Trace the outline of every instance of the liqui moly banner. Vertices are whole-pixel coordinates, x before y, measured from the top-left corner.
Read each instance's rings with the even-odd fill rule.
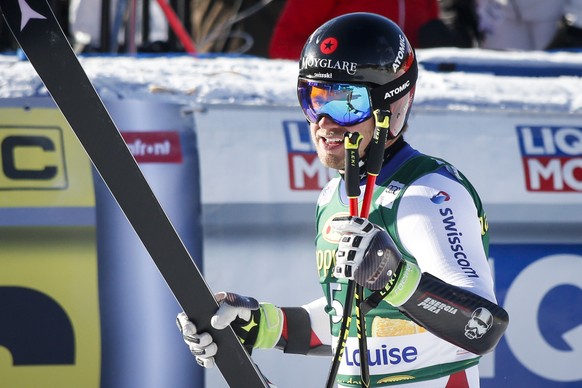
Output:
[[[500,111],[493,114],[480,112],[424,111],[418,106],[410,118],[410,128],[404,136],[414,147],[423,152],[449,160],[468,176],[478,189],[485,202],[494,204],[513,203],[514,199],[521,203],[564,204],[579,204],[582,190],[582,127],[577,123],[582,122],[582,117],[574,115],[508,113]],[[246,107],[245,111],[231,107],[214,107],[195,116],[201,143],[202,164],[211,167],[202,171],[204,185],[202,192],[205,203],[239,200],[243,202],[266,203],[281,201],[298,202],[311,202],[326,181],[336,173],[321,166],[311,141],[308,124],[299,109],[283,108]],[[250,184],[241,185],[234,193],[215,189],[222,184],[219,171],[231,171],[235,182],[242,180]],[[270,186],[268,191],[257,190],[267,177]],[[220,154],[219,149],[225,150],[226,155]]]
[[[532,192],[582,192],[582,127],[568,126],[520,126],[516,127],[523,164],[526,186],[526,190]]]

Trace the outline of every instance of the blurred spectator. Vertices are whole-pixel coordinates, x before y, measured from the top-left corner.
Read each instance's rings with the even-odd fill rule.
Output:
[[[128,51],[131,46],[138,45],[147,45],[153,42],[165,42],[168,38],[168,25],[165,17],[161,9],[155,0],[137,0],[134,2],[126,0],[109,0],[105,2],[101,0],[69,0],[68,18],[70,25],[70,33],[75,51],[80,52],[117,52]],[[145,1],[149,1],[148,36],[149,42],[142,42],[143,15],[142,11]],[[109,21],[110,28],[105,35],[103,30],[102,32],[104,8],[109,10]]]
[[[480,29],[484,36],[481,47],[490,49],[513,50],[542,50],[549,48],[580,46],[581,42],[582,12],[581,0],[479,0],[478,10]]]
[[[561,20],[557,31],[552,40],[545,49],[582,48],[582,0],[568,0],[564,9],[564,14]]]
[[[437,0],[355,0],[349,1],[343,0],[287,0],[286,4],[275,27],[268,55],[273,58],[298,59],[304,44],[311,33],[319,26],[329,19],[344,14],[354,12],[372,12],[388,17],[399,25],[407,36],[413,47],[418,48],[426,47],[422,42],[429,42],[431,47],[446,45],[450,42],[448,35],[449,31],[439,19],[439,5]]]
[[[190,5],[192,11],[191,16],[192,35],[198,52],[203,53],[239,53],[267,57],[269,41],[276,21],[286,0],[191,0]]]
[[[463,48],[468,48],[477,47],[482,39],[482,35],[479,26],[479,18],[477,12],[477,0],[439,0],[440,12],[440,18],[450,31],[451,46]]]

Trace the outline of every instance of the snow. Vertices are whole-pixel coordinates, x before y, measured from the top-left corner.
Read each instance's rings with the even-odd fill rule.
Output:
[[[199,57],[184,55],[163,56],[115,56],[81,57],[80,61],[102,98],[143,99],[155,99],[191,105],[202,104],[227,104],[285,106],[296,106],[295,85],[298,65],[296,61],[234,56]],[[420,66],[418,86],[415,101],[415,109],[425,109],[486,110],[491,109],[544,111],[575,113],[582,112],[582,77],[573,75],[544,77],[500,76],[484,72],[442,72],[427,70],[422,64],[437,63],[456,63],[470,66],[501,67],[517,69],[544,70],[549,68],[566,69],[582,75],[582,53],[566,52],[505,52],[476,49],[444,49],[417,50]],[[0,55],[0,98],[27,97],[47,95],[45,89],[28,62],[20,60],[15,55]]]

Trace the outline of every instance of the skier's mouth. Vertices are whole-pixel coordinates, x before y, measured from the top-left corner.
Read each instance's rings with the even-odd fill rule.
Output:
[[[322,142],[325,149],[330,150],[338,148],[343,146],[344,141],[343,137],[321,137],[321,142]]]

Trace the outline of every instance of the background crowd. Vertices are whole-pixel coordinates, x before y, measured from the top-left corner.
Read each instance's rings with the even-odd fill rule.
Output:
[[[169,0],[182,27],[188,32],[197,53],[235,53],[271,58],[298,59],[302,45],[310,32],[325,21],[342,14],[361,11],[377,13],[388,17],[397,23],[407,35],[415,48],[452,47],[503,50],[539,50],[576,49],[582,47],[582,0],[333,0],[203,0]],[[159,5],[168,0],[49,0],[56,16],[78,52],[184,52],[184,46],[176,37],[175,31],[167,22],[167,17]],[[14,51],[17,47],[3,20],[0,20],[0,51]]]

